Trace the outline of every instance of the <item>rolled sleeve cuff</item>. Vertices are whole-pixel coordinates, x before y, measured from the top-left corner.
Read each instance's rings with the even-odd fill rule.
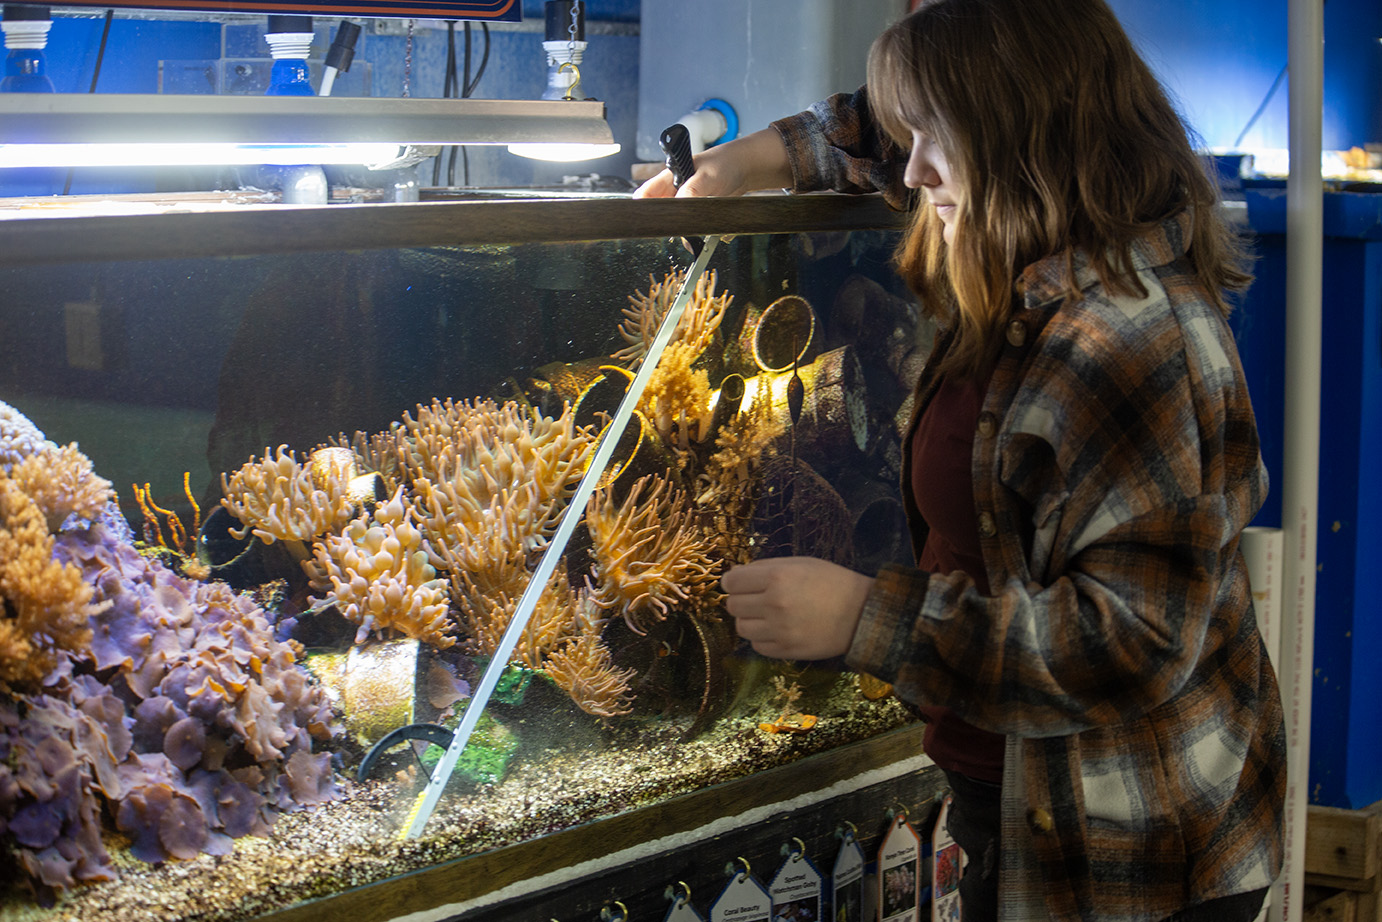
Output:
[[[846,657],[846,664],[851,668],[871,675],[888,682],[895,682],[901,670],[908,662],[908,652],[914,646],[913,633],[918,613],[922,611],[929,582],[929,574],[915,568],[888,564],[878,574],[862,609],[860,619]]]
[[[833,188],[835,167],[830,146],[821,130],[821,121],[811,109],[772,122],[771,126],[779,133],[786,147],[793,177],[792,192],[799,194]]]

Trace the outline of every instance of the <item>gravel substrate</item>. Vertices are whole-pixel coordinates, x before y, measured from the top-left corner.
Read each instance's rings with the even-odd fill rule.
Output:
[[[78,888],[48,910],[35,905],[28,891],[13,885],[0,894],[0,922],[170,922],[238,922],[316,898],[537,837],[744,776],[885,732],[911,720],[896,700],[868,701],[859,692],[852,675],[809,690],[801,704],[821,719],[809,733],[763,733],[758,723],[778,716],[766,694],[748,701],[693,740],[681,740],[687,721],[658,718],[626,719],[605,727],[563,703],[560,695],[530,697],[522,708],[498,715],[523,742],[501,783],[481,788],[460,786],[444,796],[420,839],[398,838],[420,785],[406,780],[355,782],[342,777],[342,799],[314,810],[279,817],[269,837],[239,839],[232,854],[150,866],[129,858],[118,841],[108,842],[120,871],[119,880]]]

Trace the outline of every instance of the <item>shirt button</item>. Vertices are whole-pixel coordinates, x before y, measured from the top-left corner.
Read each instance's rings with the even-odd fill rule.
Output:
[[[996,418],[993,413],[985,411],[981,413],[978,419],[978,432],[980,436],[987,439],[993,437],[997,429],[997,423]]]
[[[1042,808],[1030,808],[1027,813],[1027,819],[1030,829],[1035,833],[1043,833],[1048,834],[1054,831],[1054,822],[1050,813]]]
[[[992,515],[987,512],[981,512],[978,518],[978,530],[983,537],[993,537],[997,532],[996,525]]]
[[[1021,347],[1025,344],[1027,336],[1027,330],[1025,324],[1020,320],[1012,320],[1008,326],[1006,332],[1007,341],[1014,347]]]

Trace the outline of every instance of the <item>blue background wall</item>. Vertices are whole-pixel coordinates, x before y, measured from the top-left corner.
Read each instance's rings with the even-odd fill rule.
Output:
[[[1286,0],[1109,0],[1112,7],[1161,79],[1181,99],[1183,113],[1210,147],[1230,147],[1265,96],[1287,59]],[[1324,147],[1338,150],[1382,139],[1382,11],[1378,0],[1329,0],[1324,5],[1326,37]],[[1287,147],[1287,96],[1284,83],[1243,143],[1247,147]]]
[[[1188,121],[1208,146],[1231,146],[1267,93],[1286,61],[1286,0],[1110,0],[1113,7],[1155,70],[1180,101]],[[475,185],[516,185],[557,181],[566,174],[626,175],[633,158],[639,79],[639,0],[588,0],[588,18],[594,23],[582,75],[589,92],[607,102],[611,125],[625,152],[613,157],[572,165],[534,165],[497,149],[469,148],[470,178]],[[1325,6],[1327,44],[1324,140],[1326,148],[1343,148],[1382,138],[1382,4],[1374,0],[1330,0]],[[117,18],[112,27],[98,92],[159,93],[161,61],[204,61],[268,54],[259,34],[262,17],[224,23]],[[491,29],[491,57],[475,95],[484,98],[535,98],[546,80],[540,31],[502,31]],[[60,93],[88,91],[101,32],[100,8],[92,7],[89,18],[57,18],[48,48],[49,71]],[[406,37],[380,34],[366,28],[357,50],[357,61],[369,63],[367,93],[377,96],[402,96]],[[426,21],[415,28],[410,93],[415,96],[441,96],[446,56],[446,31]],[[1286,90],[1283,84],[1244,141],[1244,146],[1286,147]],[[137,172],[111,177],[78,170],[72,191],[151,190],[170,179]],[[61,191],[66,172],[32,171],[0,177],[0,194],[38,194]],[[313,56],[323,53],[337,21],[321,17]],[[542,0],[524,0],[524,19],[542,21]],[[472,31],[476,63],[481,44],[479,27]],[[342,79],[340,92],[359,92]],[[424,183],[430,181],[430,168],[423,168]],[[642,0],[651,4],[683,0]]]

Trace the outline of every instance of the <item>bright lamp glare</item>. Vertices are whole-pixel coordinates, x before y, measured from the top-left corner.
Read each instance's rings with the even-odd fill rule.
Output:
[[[202,143],[144,143],[82,144],[0,144],[0,167],[101,167],[266,164],[277,165],[350,164],[386,163],[397,159],[401,145],[374,143],[306,145],[245,145]]]
[[[606,157],[618,153],[622,146],[617,143],[602,144],[592,143],[514,143],[508,145],[508,152],[532,159],[556,162],[570,162],[590,160]]]

